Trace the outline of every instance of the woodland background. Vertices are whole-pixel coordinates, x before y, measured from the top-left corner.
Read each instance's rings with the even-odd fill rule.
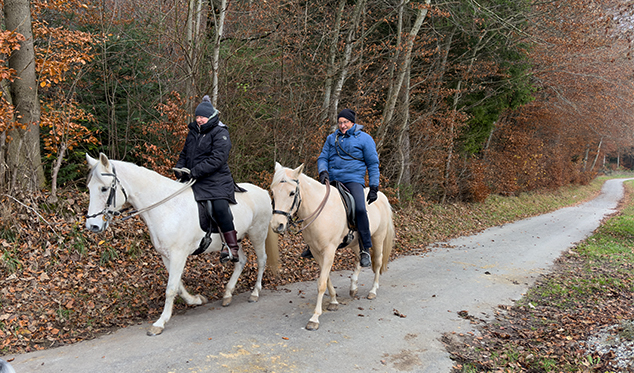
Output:
[[[156,317],[162,305],[165,271],[150,246],[143,224],[133,220],[112,228],[103,238],[83,234],[83,216],[87,208],[85,153],[133,162],[169,175],[184,141],[186,126],[202,96],[209,93],[229,129],[233,143],[230,164],[235,180],[268,187],[275,161],[292,168],[304,162],[308,176],[316,176],[316,159],[340,109],[351,107],[377,144],[381,161],[382,187],[398,213],[396,255],[422,249],[407,217],[448,209],[472,213],[460,205],[530,192],[588,183],[599,171],[634,168],[634,135],[629,126],[633,118],[634,68],[631,57],[634,28],[634,0],[569,0],[565,1],[469,0],[438,2],[430,0],[248,1],[149,1],[0,0],[3,8],[0,32],[0,275],[0,351],[20,352],[74,342],[108,330]],[[231,272],[209,257],[191,259],[184,280],[193,291],[215,298]],[[286,238],[281,247],[288,269],[281,280],[266,279],[269,286],[310,277],[316,269],[298,260],[302,240]],[[338,257],[337,270],[350,264],[350,252]],[[435,227],[434,217],[428,214],[415,223]],[[426,241],[447,236],[441,230],[427,233]]]
[[[230,164],[237,181],[249,181],[266,187],[275,161],[293,168],[305,162],[308,175],[316,176],[316,159],[341,107],[356,109],[360,122],[376,140],[381,160],[382,188],[392,192],[397,202],[426,201],[481,201],[492,193],[507,195],[587,181],[603,168],[632,168],[633,65],[631,59],[634,3],[630,0],[584,0],[548,1],[464,0],[447,2],[398,0],[280,1],[90,1],[60,0],[50,1],[7,0],[2,3],[0,127],[0,188],[9,194],[46,188],[55,200],[57,188],[84,182],[84,154],[106,153],[110,158],[130,161],[168,174],[180,151],[194,107],[209,93],[230,131],[233,143]]]

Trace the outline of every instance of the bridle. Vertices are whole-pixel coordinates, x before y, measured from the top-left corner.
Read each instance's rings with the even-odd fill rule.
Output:
[[[127,202],[128,198],[127,194],[116,174],[114,166],[112,166],[112,173],[102,173],[101,176],[109,176],[113,178],[109,188],[109,194],[105,205],[103,209],[99,212],[91,215],[87,215],[86,218],[89,219],[102,215],[104,220],[110,223],[114,217],[120,215],[129,208],[118,210],[115,208],[117,204],[116,203],[117,185],[120,185],[122,193],[124,194],[125,200],[123,206]]]
[[[300,233],[314,222],[322,211],[329,197],[330,191],[330,185],[326,185],[326,195],[316,210],[310,215],[307,218],[298,220],[294,216],[298,211],[302,201],[300,193],[299,183],[299,179],[292,179],[296,184],[295,195],[291,206],[288,212],[275,209],[275,200],[272,198],[273,213],[285,216],[288,222],[288,225],[294,227],[299,225],[310,219],[310,221],[306,225],[297,232],[298,235]],[[280,183],[287,182],[286,180],[281,180]]]

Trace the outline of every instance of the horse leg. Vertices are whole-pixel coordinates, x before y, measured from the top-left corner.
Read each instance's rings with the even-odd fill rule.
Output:
[[[233,273],[229,281],[226,286],[225,291],[222,302],[222,306],[225,307],[230,305],[232,301],[232,294],[234,290],[238,280],[245,266],[246,262],[246,256],[243,251],[241,245],[239,245],[239,252],[238,250],[239,261],[234,263],[234,268]]]
[[[350,292],[350,296],[353,298],[357,296],[358,288],[358,280],[361,269],[360,263],[359,262],[357,258],[355,261],[355,269],[352,274],[351,279]]]
[[[187,257],[186,253],[176,253],[172,256],[171,260],[163,256],[162,259],[168,271],[168,281],[166,289],[166,297],[163,311],[159,319],[151,326],[147,332],[147,335],[152,336],[161,334],[164,329],[165,324],[168,322],[172,315],[174,299],[179,292],[182,285],[181,280],[182,275]]]
[[[374,274],[374,280],[373,285],[367,297],[367,299],[371,300],[375,299],[377,295],[377,291],[379,287],[379,282],[380,272],[382,264],[383,251],[382,244],[378,244],[373,247],[373,251],[372,266]],[[378,239],[374,242],[381,242],[383,241]]]
[[[188,305],[193,306],[201,305],[207,303],[208,299],[204,296],[200,294],[192,295],[188,292],[183,283],[182,279],[179,279],[178,294]],[[163,257],[164,264],[169,270],[169,260]]]
[[[323,296],[327,288],[331,269],[334,258],[334,252],[331,257],[327,258],[323,257],[319,258],[318,261],[324,260],[324,263],[319,263],[321,268],[320,273],[318,280],[318,292],[316,306],[313,314],[306,326],[306,330],[317,330],[319,327],[319,317],[322,312],[322,304]]]
[[[262,282],[263,276],[266,266],[267,256],[265,246],[265,238],[259,240],[251,239],[256,253],[257,258],[258,272],[256,282],[254,288],[248,301],[251,302],[257,302],[259,299],[259,293],[262,289]],[[268,234],[268,228],[267,231]]]
[[[332,283],[331,278],[329,275],[328,278],[327,285],[330,297],[330,302],[327,308],[328,311],[336,311],[338,310],[338,306],[339,304],[336,298],[336,291]]]
[[[359,246],[355,245],[356,249],[354,250],[355,252],[355,268],[352,274],[351,278],[350,293],[350,297],[353,298],[357,296],[358,290],[358,280],[361,269],[360,263],[359,260],[360,259]]]
[[[191,295],[186,289],[181,279],[179,282],[179,290],[178,294],[187,304],[191,306],[195,306],[205,304],[209,301],[207,298],[201,294]]]

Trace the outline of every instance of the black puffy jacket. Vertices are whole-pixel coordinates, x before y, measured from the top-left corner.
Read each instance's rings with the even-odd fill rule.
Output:
[[[232,145],[227,127],[219,121],[217,116],[200,127],[195,121],[188,125],[189,132],[175,167],[180,168],[187,167],[191,172],[191,176],[197,180],[192,187],[196,201],[224,199],[236,204],[233,178],[228,165],[229,153]]]

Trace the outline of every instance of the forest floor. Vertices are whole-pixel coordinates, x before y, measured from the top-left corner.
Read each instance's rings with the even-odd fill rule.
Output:
[[[94,338],[118,328],[154,322],[162,310],[167,274],[158,255],[151,246],[146,227],[139,218],[115,224],[103,234],[96,235],[84,232],[84,219],[88,198],[86,191],[70,190],[62,193],[57,204],[48,203],[44,195],[1,196],[0,223],[0,355],[4,356],[60,346]],[[546,305],[538,318],[530,305],[547,303],[549,297],[500,311],[500,322],[493,325],[482,325],[482,335],[469,341],[468,336],[445,336],[448,349],[456,359],[456,370],[465,372],[492,371],[530,360],[529,346],[522,347],[521,339],[529,335],[542,340],[552,341],[552,351],[548,356],[564,356],[575,352],[578,365],[596,371],[610,360],[610,354],[589,353],[560,350],[547,323],[529,323],[527,312],[541,320],[546,319],[575,324],[580,336],[589,335],[601,325],[612,325],[615,317],[624,320],[633,319],[627,306],[631,301],[632,295],[621,292],[609,296],[609,302],[585,316],[560,319]],[[481,204],[449,204],[442,206],[421,200],[413,201],[410,206],[396,209],[397,241],[391,259],[405,255],[420,254],[428,250],[427,245],[591,199],[600,189],[603,181],[597,180],[589,185],[569,187],[555,192],[532,193],[514,197],[493,197]],[[182,280],[189,289],[214,300],[222,297],[224,285],[232,273],[232,267],[220,265],[218,254],[214,253],[189,258]],[[319,273],[315,262],[299,259],[304,246],[301,235],[280,236],[281,274],[277,278],[266,272],[263,287],[272,289],[285,284],[315,279]],[[244,246],[248,261],[235,293],[247,292],[254,282],[257,271],[254,254],[247,239]],[[560,260],[554,275],[575,272],[575,267],[587,265],[578,257],[571,253]],[[334,270],[350,270],[353,263],[353,252],[344,250],[337,254]],[[507,346],[510,340],[521,346],[511,350],[519,359],[497,357],[508,355]],[[174,310],[176,314],[184,312],[188,306],[178,299]],[[546,370],[518,370],[514,371],[550,371]]]

